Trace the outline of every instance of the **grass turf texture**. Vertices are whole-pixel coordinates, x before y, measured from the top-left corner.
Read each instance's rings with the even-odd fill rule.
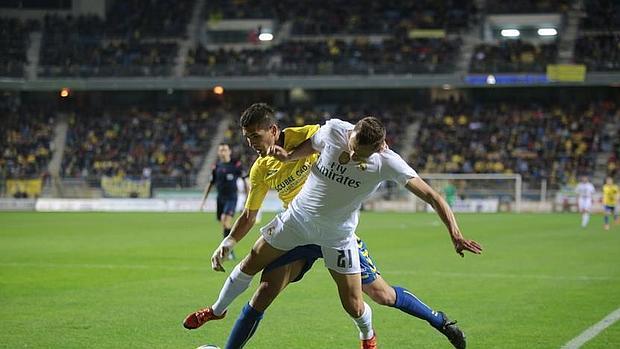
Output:
[[[209,259],[222,234],[212,214],[0,213],[0,348],[194,348],[207,342],[222,346],[240,309],[252,293],[256,282],[231,306],[227,318],[194,331],[183,330],[181,323],[186,314],[214,301],[227,274],[211,272]],[[469,348],[558,348],[620,306],[620,227],[616,226],[609,232],[602,231],[602,216],[594,216],[588,229],[579,229],[580,217],[576,214],[530,215],[491,214],[458,216],[463,233],[483,244],[485,251],[483,256],[468,255],[463,260],[455,254],[447,234],[437,218],[430,214],[363,213],[359,231],[385,278],[392,284],[406,287],[435,309],[446,311],[468,334]],[[248,348],[358,348],[357,334],[352,322],[341,308],[334,285],[320,260],[301,282],[291,285],[270,308]],[[374,322],[381,348],[451,348],[447,341],[424,322],[391,308],[382,307],[368,301],[374,312]],[[616,323],[583,347],[587,349],[620,347],[620,323]],[[256,227],[237,248],[238,256],[246,251],[257,236]],[[234,265],[228,261],[227,272]]]

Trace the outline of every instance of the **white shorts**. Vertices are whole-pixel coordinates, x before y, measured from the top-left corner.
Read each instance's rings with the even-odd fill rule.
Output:
[[[579,211],[590,211],[591,209],[592,203],[592,199],[588,198],[579,198],[578,201],[578,205]]]
[[[357,243],[355,235],[351,232],[348,236],[343,237],[329,238],[322,238],[329,236],[329,232],[323,231],[315,225],[308,221],[300,222],[301,220],[288,210],[276,215],[272,221],[260,229],[262,235],[266,242],[276,249],[288,251],[298,246],[310,244],[315,244],[321,246],[324,262],[326,267],[341,274],[359,274],[361,270]]]

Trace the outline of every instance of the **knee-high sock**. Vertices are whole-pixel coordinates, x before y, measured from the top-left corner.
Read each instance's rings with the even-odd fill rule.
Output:
[[[427,321],[432,327],[438,328],[443,325],[443,317],[438,312],[434,311],[409,291],[400,287],[394,287],[396,294],[396,301],[393,307],[397,308],[406,313],[416,317]]]
[[[365,308],[363,314],[358,318],[352,318],[356,324],[360,332],[360,339],[364,340],[369,339],[373,337],[374,333],[372,325],[372,311],[368,304],[364,303]]]
[[[590,214],[586,212],[582,214],[582,227],[586,227],[589,221],[590,215]]]
[[[256,310],[248,303],[244,307],[235,323],[233,328],[229,336],[225,349],[241,349],[254,334],[259,324],[263,317],[264,312],[260,312]]]
[[[232,271],[226,280],[217,300],[212,306],[214,314],[219,316],[224,313],[233,300],[247,289],[254,275],[249,275],[242,272],[238,264]]]

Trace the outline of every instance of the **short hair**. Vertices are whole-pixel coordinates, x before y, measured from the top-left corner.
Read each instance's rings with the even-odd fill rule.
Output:
[[[358,144],[363,145],[372,145],[375,149],[379,149],[385,140],[386,134],[386,130],[384,126],[378,118],[374,117],[365,117],[356,123],[353,130],[356,132],[356,137]]]
[[[257,126],[261,128],[267,128],[275,124],[276,124],[274,117],[275,113],[274,109],[265,103],[254,103],[242,113],[240,120],[240,126],[244,128],[253,125]]]
[[[229,148],[231,148],[230,144],[225,142],[222,142],[218,145],[221,146],[225,146]]]

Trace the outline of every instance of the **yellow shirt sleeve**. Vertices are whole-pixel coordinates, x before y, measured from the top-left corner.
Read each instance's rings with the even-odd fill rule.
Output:
[[[245,206],[246,209],[251,210],[258,210],[261,206],[266,195],[269,189],[269,187],[265,180],[265,170],[260,164],[257,160],[252,166],[250,171],[249,180],[250,187],[248,195]]]

